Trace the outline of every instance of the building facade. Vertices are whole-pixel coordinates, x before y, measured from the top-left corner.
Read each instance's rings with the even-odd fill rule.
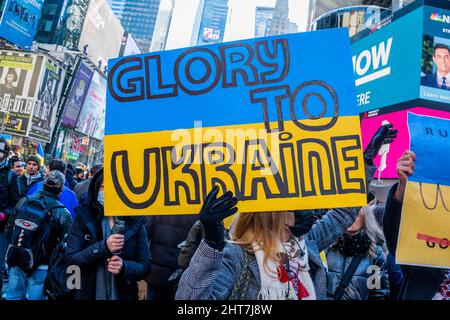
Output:
[[[150,51],[152,52],[165,50],[168,35],[173,13],[174,6],[175,4],[175,0],[161,0],[161,1],[154,30],[152,39],[152,43]]]
[[[228,0],[205,0],[203,6],[203,11],[201,16],[201,20],[199,26],[196,45],[198,45],[215,43],[222,42],[224,37],[225,29],[228,13]],[[194,26],[194,32],[196,32],[196,27],[197,23]]]
[[[109,3],[115,15],[121,22],[125,30],[131,34],[143,52],[148,52],[150,49],[155,26],[159,9],[160,1],[162,0],[108,0]]]
[[[264,37],[269,35],[271,25],[273,17],[274,12],[274,8],[266,7],[256,7],[255,20],[255,27],[254,36],[257,37]]]
[[[286,34],[291,33],[298,32],[298,26],[294,23],[289,20],[289,0],[277,0],[274,8],[273,17],[269,33],[270,36]]]

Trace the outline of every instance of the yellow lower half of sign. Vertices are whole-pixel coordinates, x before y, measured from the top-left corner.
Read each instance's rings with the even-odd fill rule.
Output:
[[[364,168],[361,141],[359,116],[339,117],[337,121],[330,129],[320,131],[304,130],[291,122],[285,122],[283,132],[267,133],[263,123],[222,127],[211,127],[147,133],[112,135],[105,136],[105,215],[153,215],[198,213],[205,197],[215,184],[233,192],[240,200],[238,207],[240,212],[254,212],[283,211],[297,209],[332,208],[366,205]],[[302,124],[314,126],[327,123],[328,119],[302,121]],[[272,128],[278,123],[270,123]]]
[[[402,212],[399,238],[397,248],[396,261],[400,264],[416,265],[423,266],[443,268],[450,268],[450,223],[450,186],[438,186],[438,185],[413,182],[408,182],[406,188]]]

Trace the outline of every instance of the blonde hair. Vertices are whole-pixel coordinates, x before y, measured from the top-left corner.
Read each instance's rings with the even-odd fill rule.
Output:
[[[382,230],[374,215],[374,205],[368,205],[363,207],[362,207],[359,214],[362,220],[363,228],[371,241],[371,244],[369,252],[370,256],[375,257],[376,255],[376,248],[377,244],[380,245],[386,255],[388,252],[385,242],[386,242],[383,231]]]
[[[282,235],[286,228],[286,221],[288,212],[263,212],[259,213],[240,213],[233,225],[231,236],[231,242],[240,245],[245,250],[252,252],[254,252],[253,244],[257,244],[264,252],[263,266],[268,273],[273,273],[273,270],[269,270],[268,265],[269,259],[278,264],[280,263],[279,250],[279,245],[282,240]]]

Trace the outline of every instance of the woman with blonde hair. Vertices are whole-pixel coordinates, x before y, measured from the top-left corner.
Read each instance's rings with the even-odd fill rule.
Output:
[[[333,244],[354,221],[361,207],[330,210],[323,218],[314,224],[313,211],[254,213],[239,213],[231,234],[231,242],[224,242],[223,219],[237,212],[237,200],[229,191],[217,199],[219,188],[215,187],[206,198],[200,214],[200,219],[205,231],[205,236],[193,257],[189,266],[181,278],[175,299],[186,299],[199,300],[212,299],[269,300],[284,299],[289,300],[326,299],[327,283],[326,270],[318,253]]]
[[[200,213],[200,218],[205,234],[188,267],[181,277],[175,299],[195,300],[216,299],[248,299],[252,300],[261,299],[273,300],[278,299],[294,300],[319,299],[327,299],[327,273],[319,253],[335,243],[339,238],[353,223],[361,207],[330,210],[314,224],[314,211],[240,213],[231,232],[231,241],[225,242],[223,220],[237,211],[236,205],[238,201],[230,191],[217,198],[219,190],[217,186],[207,195]],[[369,185],[375,170],[373,159],[383,144],[392,142],[397,132],[390,125],[385,125],[378,130],[366,148],[364,154],[366,173],[366,186]]]
[[[354,223],[346,231],[335,244],[326,250],[326,256],[328,267],[328,290],[327,294],[329,299],[338,300],[384,300],[389,299],[389,286],[387,266],[386,260],[388,251],[386,246],[383,232],[374,215],[374,205],[369,205],[362,208]]]

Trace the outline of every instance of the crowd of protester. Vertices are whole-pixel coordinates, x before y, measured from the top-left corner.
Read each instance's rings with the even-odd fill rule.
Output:
[[[37,156],[31,156],[26,159],[24,171],[19,158],[10,156],[10,148],[4,139],[0,139],[0,283],[3,300],[73,299],[78,300],[138,300],[139,282],[147,282],[147,300],[200,299],[361,300],[450,299],[449,289],[450,283],[449,271],[435,268],[397,265],[394,260],[406,182],[414,172],[416,155],[407,149],[397,163],[398,182],[390,190],[386,203],[381,202],[368,192],[368,206],[295,211],[238,213],[238,198],[228,191],[219,196],[219,187],[214,187],[208,194],[199,213],[181,216],[111,217],[104,215],[104,192],[103,169],[101,165],[93,165],[88,172],[74,168],[62,160],[54,159],[43,169]],[[382,145],[391,143],[398,133],[389,124],[380,128],[364,151],[367,191],[375,171],[374,159]],[[76,275],[78,269],[80,278],[69,288],[67,279],[72,273]],[[222,220],[235,214],[234,221],[228,230]]]

